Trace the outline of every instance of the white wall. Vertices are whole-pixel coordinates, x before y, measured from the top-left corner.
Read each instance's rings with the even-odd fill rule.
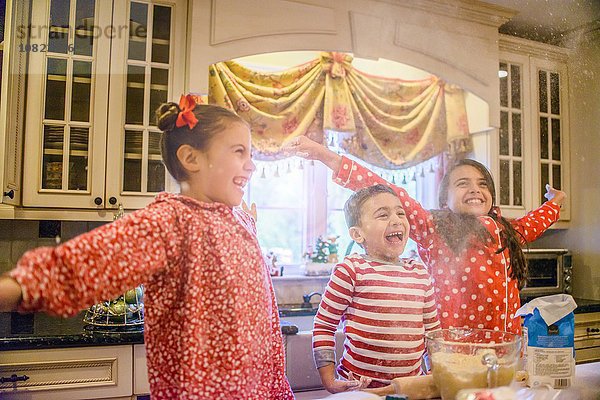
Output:
[[[550,231],[537,241],[535,247],[568,247],[573,253],[574,274],[573,293],[575,297],[594,299],[600,299],[600,31],[595,31],[582,37],[570,59],[569,67],[570,81],[570,124],[571,140],[570,145],[571,183],[571,216],[570,229],[564,230]]]

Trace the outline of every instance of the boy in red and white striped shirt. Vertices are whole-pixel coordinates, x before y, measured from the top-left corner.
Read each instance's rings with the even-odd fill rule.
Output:
[[[394,378],[422,374],[421,361],[425,349],[424,332],[439,329],[434,292],[429,274],[423,265],[413,260],[399,258],[408,240],[410,226],[399,198],[392,189],[384,185],[376,185],[358,191],[349,198],[344,209],[350,235],[365,251],[364,255],[353,254],[345,258],[334,270],[323,296],[314,321],[313,338],[313,351],[315,362],[325,388],[332,393],[386,385]],[[341,320],[345,334],[344,352],[336,371],[342,379],[336,378],[335,363],[335,332]]]

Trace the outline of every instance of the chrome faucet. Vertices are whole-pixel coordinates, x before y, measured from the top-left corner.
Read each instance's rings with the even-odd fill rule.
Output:
[[[315,291],[308,294],[303,295],[303,302],[301,306],[301,308],[307,308],[312,309],[313,307],[310,301],[312,300],[310,299],[316,295],[322,296],[322,294],[318,292]]]

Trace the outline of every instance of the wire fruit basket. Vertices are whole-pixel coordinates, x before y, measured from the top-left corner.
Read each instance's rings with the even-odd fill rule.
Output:
[[[86,325],[85,329],[88,331],[106,333],[138,332],[143,329],[144,319],[144,304],[143,302],[144,290],[143,284],[127,291],[115,299],[105,301],[92,305],[86,312],[83,321]],[[114,220],[121,218],[124,214],[122,205],[119,205],[119,209],[115,215]]]

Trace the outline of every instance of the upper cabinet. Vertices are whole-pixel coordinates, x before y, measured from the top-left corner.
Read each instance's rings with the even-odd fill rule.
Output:
[[[500,126],[497,137],[491,141],[492,149],[491,153],[497,155],[497,162],[493,166],[497,182],[497,202],[502,207],[504,215],[508,217],[517,217],[545,202],[546,184],[569,193],[569,126],[567,50],[553,46],[543,45],[524,40],[506,36],[500,38]],[[561,221],[570,220],[569,196],[561,211]]]
[[[168,0],[155,1],[91,0],[33,0],[31,23],[32,28],[27,49],[29,56],[25,149],[23,194],[22,205],[28,207],[41,207],[91,209],[117,208],[121,204],[126,208],[139,208],[149,203],[156,193],[170,188],[171,183],[160,158],[160,132],[155,125],[154,112],[161,103],[178,98],[183,91],[185,63],[185,29],[186,1]]]

